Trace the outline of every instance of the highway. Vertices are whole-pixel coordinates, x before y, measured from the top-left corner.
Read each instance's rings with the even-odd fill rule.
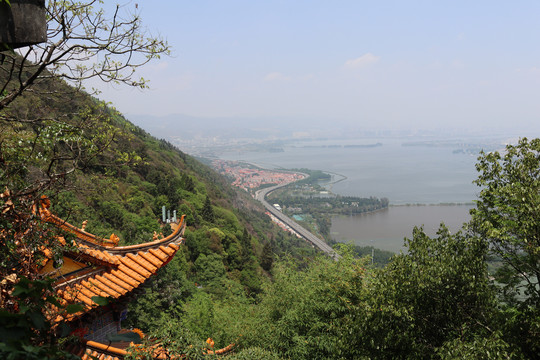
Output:
[[[325,242],[297,223],[292,219],[287,216],[266,201],[265,197],[271,192],[281,187],[288,185],[287,183],[278,185],[256,191],[255,198],[262,203],[269,212],[290,227],[305,239],[336,260],[341,257]]]

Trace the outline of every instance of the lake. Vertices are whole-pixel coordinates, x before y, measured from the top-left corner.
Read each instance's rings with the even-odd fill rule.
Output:
[[[283,152],[228,152],[220,154],[220,158],[228,160],[242,160],[255,163],[267,168],[306,168],[327,171],[345,175],[347,179],[334,185],[331,191],[342,195],[387,197],[393,205],[417,203],[426,204],[453,203],[466,203],[474,200],[477,187],[471,183],[477,177],[475,167],[476,157],[468,154],[454,154],[451,147],[402,146],[403,142],[412,141],[408,139],[372,139],[354,142],[347,140],[331,140],[293,143],[283,146]],[[371,144],[382,143],[382,146],[372,147],[344,147],[349,146]]]
[[[335,239],[342,242],[354,242],[360,245],[372,245],[379,248],[398,252],[402,247],[404,237],[411,237],[413,226],[425,224],[426,230],[437,228],[440,222],[444,221],[453,232],[468,220],[470,206],[458,205],[454,206],[440,205],[449,203],[470,204],[475,199],[478,188],[472,182],[478,176],[475,167],[476,157],[465,153],[454,153],[453,147],[402,146],[404,142],[409,142],[415,140],[410,138],[392,139],[330,140],[304,142],[300,141],[283,145],[283,152],[230,152],[220,154],[220,158],[228,160],[241,160],[254,163],[267,168],[306,168],[326,171],[343,175],[346,179],[330,186],[332,193],[363,197],[375,196],[389,198],[391,205],[421,204],[430,206],[393,206],[384,211],[351,217],[337,217],[332,220],[332,234]],[[361,147],[380,142],[383,146]]]
[[[380,249],[396,252],[403,250],[404,238],[412,238],[412,233],[414,226],[423,226],[426,233],[431,236],[435,235],[441,222],[444,222],[451,232],[455,233],[461,228],[462,224],[470,219],[469,212],[473,205],[425,205],[423,206],[392,206],[386,209],[372,213],[349,216],[337,216],[332,218],[331,235],[336,241],[347,243],[351,242],[361,246],[373,246]]]

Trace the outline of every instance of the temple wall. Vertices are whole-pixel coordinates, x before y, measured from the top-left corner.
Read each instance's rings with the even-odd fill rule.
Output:
[[[94,319],[88,326],[88,332],[85,337],[86,339],[98,342],[107,343],[108,341],[106,337],[109,334],[116,334],[120,329],[119,322],[114,320],[113,311],[109,311]]]

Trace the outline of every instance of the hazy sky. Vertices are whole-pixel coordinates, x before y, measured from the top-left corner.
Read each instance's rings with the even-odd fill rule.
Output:
[[[145,91],[101,85],[102,97],[110,101],[124,114],[182,114],[207,117],[226,117],[311,119],[349,122],[365,128],[498,128],[522,130],[529,135],[540,129],[540,1],[295,1],[224,1],[159,1],[137,0],[125,6],[133,10],[136,2],[144,23],[150,32],[167,38],[174,56],[163,58],[141,70],[140,75],[151,80],[151,89]]]

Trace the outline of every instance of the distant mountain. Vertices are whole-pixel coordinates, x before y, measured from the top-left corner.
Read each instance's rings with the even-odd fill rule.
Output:
[[[175,138],[180,139],[207,138],[216,137],[222,139],[232,139],[247,138],[254,139],[285,138],[292,137],[295,131],[302,128],[304,124],[297,122],[293,123],[288,119],[267,119],[233,118],[218,117],[212,118],[197,117],[181,114],[174,114],[165,116],[139,115],[130,115],[129,120],[155,136],[167,139]]]

